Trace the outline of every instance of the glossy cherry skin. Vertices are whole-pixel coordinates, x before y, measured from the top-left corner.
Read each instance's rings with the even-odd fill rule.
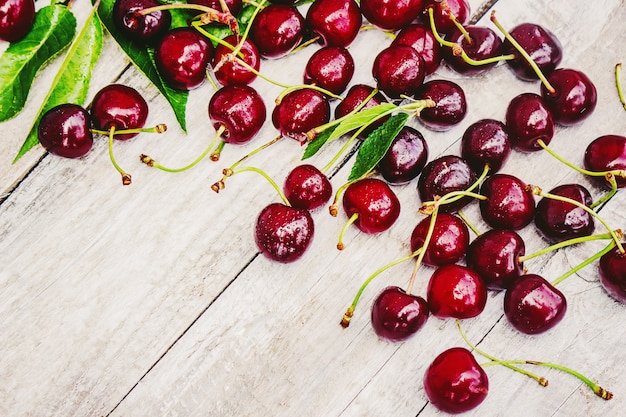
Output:
[[[24,38],[30,31],[33,25],[36,12],[35,4],[34,0],[4,0],[0,6],[0,39],[10,42],[15,42]]]
[[[377,83],[377,87],[390,98],[394,99],[398,99],[401,95],[414,96],[423,82],[426,74],[425,64],[423,59],[416,50],[409,46],[403,45],[392,45],[380,51],[375,58],[372,69],[372,74]]]
[[[292,169],[287,176],[284,183],[283,190],[285,196],[293,207],[309,210],[313,210],[320,207],[328,202],[332,195],[332,186],[327,176],[322,173],[318,168],[310,164],[301,164]]]
[[[537,65],[544,75],[548,76],[551,72],[555,70],[562,60],[562,48],[560,42],[552,32],[539,25],[531,23],[522,23],[509,31],[510,35],[515,39]],[[528,81],[538,80],[538,76],[525,59],[507,39],[503,43],[503,53],[516,55],[515,59],[506,61],[509,66],[514,72],[518,78]]]
[[[446,37],[446,39],[459,45],[467,55],[470,58],[476,61],[484,60],[502,55],[502,41],[492,29],[487,27],[481,26],[468,25],[464,27],[471,39],[471,44],[464,34],[457,28],[453,29]],[[476,65],[472,65],[468,63],[459,55],[455,55],[452,48],[445,47],[442,52],[443,58],[450,68],[461,74],[471,76],[480,74],[495,66],[496,62],[488,64]]]
[[[467,113],[467,103],[464,91],[459,85],[452,81],[440,79],[435,79],[424,83],[418,90],[415,95],[418,99],[432,99],[435,103],[435,107],[424,108],[418,115],[418,120],[429,129],[436,131],[445,131],[461,122],[465,117]]]
[[[250,37],[257,46],[262,57],[269,58],[276,58],[284,56],[295,48],[302,40],[304,35],[305,19],[295,6],[286,4],[270,4],[261,10],[253,21],[250,32]]]
[[[442,197],[449,192],[466,190],[476,181],[477,177],[475,173],[464,159],[455,155],[445,155],[427,163],[418,179],[417,188],[421,202],[434,201],[436,197]],[[441,205],[439,211],[442,212],[453,212],[459,210],[473,200],[469,197],[464,197],[456,201],[448,204]]]
[[[385,30],[389,30],[396,31],[402,29],[416,19],[422,8],[423,0],[361,0],[360,5],[363,16],[373,25]]]
[[[266,108],[263,99],[255,89],[246,85],[229,85],[221,88],[213,94],[209,102],[208,109],[208,115],[215,129],[226,128],[221,135],[221,139],[228,143],[242,144],[249,141],[259,132],[266,120]]]
[[[446,213],[438,213],[435,219],[435,225],[427,248],[422,261],[426,265],[437,267],[456,263],[464,257],[469,245],[469,231],[467,225],[458,217],[454,215]],[[432,220],[432,216],[428,216],[421,220],[413,230],[410,239],[411,252],[414,252],[423,246]]]
[[[615,170],[626,170],[626,136],[610,134],[601,136],[595,139],[587,146],[584,156],[584,168],[590,171],[601,172]],[[616,175],[614,177],[619,188],[626,187],[626,178]],[[593,177],[597,182],[610,190],[611,186],[604,177]]]
[[[426,0],[423,9],[426,15],[426,19],[428,22],[428,9],[433,7],[433,17],[437,31],[441,34],[447,34],[456,29],[456,26],[450,17],[450,13],[454,16],[459,23],[465,26],[469,21],[471,9],[469,2],[466,0],[446,0],[447,7],[442,7],[442,0]]]
[[[470,268],[460,265],[450,264],[437,268],[431,276],[427,289],[427,299],[429,308],[433,316],[442,319],[448,318],[465,319],[478,316],[484,309],[487,301],[487,288],[479,275]]]
[[[188,27],[181,27],[170,30],[162,39],[156,48],[154,57],[157,69],[166,83],[172,88],[185,91],[199,87],[205,81],[207,68],[213,56],[214,49],[211,42],[194,28]]]
[[[426,75],[433,74],[435,70],[439,68],[442,58],[442,49],[432,32],[429,25],[417,22],[407,26],[398,32],[391,45],[395,45],[399,44],[413,47],[423,59],[425,64],[425,71]]]
[[[423,378],[424,389],[429,400],[435,407],[444,412],[456,414],[472,410],[482,403],[488,394],[489,388],[488,376],[469,350],[461,347],[452,347],[438,355],[428,367]]]
[[[144,15],[139,15],[139,11],[161,5],[157,0],[116,0],[113,7],[112,14],[113,21],[119,29],[127,38],[142,44],[150,43],[164,35],[169,30],[171,23],[171,13],[167,10],[157,11]]]
[[[508,174],[497,173],[487,178],[481,186],[480,193],[488,199],[480,201],[480,209],[483,220],[493,228],[499,228],[513,230],[519,230],[532,222],[535,214],[535,203],[534,196],[531,189],[523,181],[516,177]]]
[[[358,217],[354,223],[357,228],[363,232],[370,234],[379,233],[388,229],[393,225],[399,216],[400,212],[400,203],[396,195],[384,181],[374,178],[366,178],[351,183],[345,190],[342,201],[345,213],[349,217],[356,213]]]
[[[281,135],[294,139],[303,144],[308,140],[307,136],[307,132],[312,129],[327,123],[330,119],[331,111],[329,102],[326,96],[319,92],[307,88],[292,91],[285,95],[279,104],[275,106],[272,115],[272,121],[274,126],[280,131]]]
[[[270,259],[282,263],[289,263],[299,259],[310,245],[314,235],[314,223],[309,211],[287,206],[281,203],[272,203],[262,210],[257,219],[255,231],[255,241],[261,253]]]
[[[223,86],[228,85],[247,85],[253,82],[258,76],[248,68],[240,63],[236,60],[231,59],[233,50],[222,44],[218,44],[215,49],[211,63],[216,80]],[[253,68],[258,72],[260,69],[261,57],[257,47],[248,37],[242,44],[240,51],[243,57],[239,56],[248,66]],[[234,47],[240,42],[236,35],[231,35],[222,40]]]
[[[587,75],[577,70],[565,68],[558,68],[551,73],[547,78],[549,82],[555,90],[555,93],[550,93],[542,82],[541,87],[541,94],[546,105],[549,109],[555,122],[562,125],[574,125],[584,120],[595,110],[597,99],[597,91],[594,84]]]
[[[587,236],[593,233],[595,228],[594,217],[582,208],[570,203],[544,197],[539,200],[536,207],[535,224],[544,237],[554,243],[578,237]],[[549,191],[550,194],[568,198],[578,202],[588,207],[593,203],[590,192],[583,186],[578,184],[562,184]]]
[[[388,102],[382,93],[378,92],[371,96],[371,95],[375,88],[365,84],[355,84],[349,89],[344,98],[335,108],[334,113],[335,118],[338,119],[350,113],[362,104],[366,100],[368,101],[359,109],[363,110],[371,108],[383,103]],[[359,137],[364,138],[376,128],[389,118],[385,117],[374,122],[360,133]]]
[[[512,230],[500,229],[490,229],[475,238],[469,245],[465,258],[467,266],[471,268],[479,274],[489,289],[498,290],[502,290],[510,287],[514,281],[522,275],[524,270],[523,263],[518,259],[525,254],[525,243],[519,234]]]
[[[397,342],[406,340],[415,334],[418,330],[422,328],[429,316],[429,312],[427,302],[421,297],[411,294],[407,294],[402,288],[391,286],[382,290],[373,303],[371,311],[371,320],[373,328],[377,335],[382,338],[390,341]]]
[[[52,108],[45,113],[40,120],[38,127],[38,138],[40,143],[49,153],[68,158],[78,158],[87,154],[91,149],[93,145],[93,137],[90,129],[91,121],[91,117],[87,110],[81,106],[74,104],[62,104]]]
[[[621,253],[619,248],[615,247],[600,258],[599,267],[600,282],[601,284],[608,294],[621,303],[626,303],[626,254]]]
[[[303,80],[305,84],[312,84],[336,94],[341,94],[345,90],[352,79],[355,71],[355,63],[353,58],[349,51],[343,47],[327,46],[321,48],[311,55],[306,65]]]
[[[89,108],[92,118],[94,127],[99,130],[109,131],[113,126],[117,131],[121,130],[142,128],[144,126],[148,116],[148,104],[138,91],[131,87],[120,84],[111,84],[106,86],[96,93]],[[128,140],[138,135],[138,133],[129,133],[113,136],[118,140]]]
[[[504,299],[504,312],[510,324],[519,331],[526,334],[539,334],[552,328],[561,321],[567,311],[567,302],[564,294],[538,274],[526,274],[517,279],[506,291]]]
[[[415,129],[409,126],[404,126],[392,142],[386,153],[377,165],[379,172],[387,182],[395,185],[407,183],[418,176],[428,161],[428,145],[422,134]]]
[[[551,141],[554,134],[554,121],[551,113],[543,99],[539,95],[532,93],[523,93],[513,98],[510,102],[506,111],[506,124],[513,148],[526,152],[532,152],[542,150],[542,148],[537,142],[541,139],[547,146]]]
[[[360,30],[362,22],[362,16],[359,5],[355,0],[317,0],[312,3],[307,12],[305,19],[307,26],[314,36],[320,36],[319,43],[325,46],[331,46],[346,47],[352,43],[358,34]]]
[[[223,9],[220,0],[189,0],[188,3],[203,5],[214,9],[219,11],[223,11]],[[242,10],[243,4],[242,0],[225,0],[226,5],[231,14],[236,15]]]
[[[498,172],[507,161],[512,149],[507,127],[504,123],[494,119],[481,119],[471,124],[465,131],[461,140],[461,155],[468,163],[477,174],[482,173],[486,165],[490,167],[489,175]]]

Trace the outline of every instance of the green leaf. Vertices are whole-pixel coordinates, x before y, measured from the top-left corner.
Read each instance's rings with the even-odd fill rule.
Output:
[[[307,146],[303,155],[302,160],[308,159],[317,153],[324,145],[328,140],[334,131],[336,130],[337,126],[332,127],[328,128],[314,138]]]
[[[29,91],[36,74],[43,65],[71,42],[75,34],[76,28],[76,20],[73,14],[64,6],[47,6],[40,9],[36,14],[32,29],[27,36],[18,42],[10,44],[0,59],[0,121],[5,121],[17,115],[23,108],[26,102]]]
[[[392,142],[404,126],[409,117],[407,113],[402,112],[390,117],[385,123],[375,130],[365,139],[360,147],[350,174],[348,181],[359,179],[373,169],[383,157],[389,148]]]
[[[95,13],[96,9],[94,8],[67,53],[63,63],[40,109],[33,125],[23,145],[15,158],[14,163],[38,143],[37,129],[42,116],[53,107],[65,103],[71,103],[84,105],[88,91],[92,72],[101,53],[103,41],[103,33],[101,24]]]
[[[394,103],[382,103],[378,105],[367,109],[361,110],[346,117],[337,127],[329,138],[328,140],[330,141],[338,138],[361,127],[369,125],[390,112],[398,108]]]

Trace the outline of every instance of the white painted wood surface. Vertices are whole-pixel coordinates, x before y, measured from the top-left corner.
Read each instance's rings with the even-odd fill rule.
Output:
[[[337,324],[364,279],[381,266],[408,253],[410,232],[421,217],[415,182],[395,188],[402,203],[401,219],[388,231],[375,237],[349,230],[343,253],[334,248],[344,215],[332,219],[325,210],[315,211],[316,231],[312,247],[299,262],[282,266],[257,255],[252,233],[257,212],[278,197],[261,178],[248,173],[230,178],[218,196],[208,187],[221,176],[221,169],[277,134],[269,122],[256,140],[242,147],[226,147],[220,163],[205,161],[186,173],[170,174],[147,168],[136,157],[143,152],[170,166],[184,165],[199,155],[213,135],[205,110],[212,91],[208,83],[191,93],[188,114],[189,135],[182,135],[163,97],[129,64],[115,43],[108,37],[89,96],[110,82],[121,82],[139,89],[150,102],[149,124],[164,122],[171,128],[162,136],[145,135],[114,147],[118,162],[133,175],[133,184],[125,188],[108,160],[106,140],[101,137],[88,157],[78,161],[46,155],[39,146],[16,164],[11,164],[56,68],[53,62],[38,78],[24,113],[3,125],[0,151],[0,416],[428,416],[440,414],[427,400],[420,381],[429,362],[445,348],[464,345],[453,322],[431,318],[415,337],[399,345],[379,340],[371,329],[368,310],[377,292],[387,284],[406,286],[413,265],[401,264],[377,278],[365,292],[348,330]],[[534,369],[551,380],[546,388],[502,367],[488,367],[491,390],[485,402],[467,416],[618,416],[626,406],[626,378],[623,367],[626,308],[605,295],[593,264],[559,285],[570,305],[564,321],[547,333],[530,337],[515,332],[502,315],[502,293],[491,293],[484,314],[463,324],[470,338],[491,354],[507,359],[532,359],[558,363],[580,371],[616,394],[610,402],[596,397],[580,381],[557,371]],[[501,0],[494,4],[499,19],[507,28],[526,21],[542,24],[556,33],[564,48],[563,66],[585,71],[597,86],[599,98],[596,112],[580,126],[558,128],[551,147],[574,163],[581,163],[585,145],[602,134],[625,134],[626,114],[618,101],[614,80],[614,64],[626,59],[626,8],[622,0],[608,0],[594,5],[581,0],[544,2]],[[418,126],[430,143],[431,156],[459,152],[459,139],[467,125],[485,116],[503,119],[507,101],[523,91],[539,92],[539,84],[519,81],[503,64],[481,77],[467,79],[442,68],[433,76],[453,79],[464,87],[470,109],[464,122],[446,133],[434,133]],[[514,153],[503,170],[547,189],[563,182],[580,182],[597,198],[605,191],[543,153]],[[585,244],[526,262],[529,270],[553,279],[600,248],[600,244]],[[249,160],[281,183],[289,169],[299,162],[303,148],[286,140]],[[390,41],[383,33],[366,30],[350,48],[359,66],[353,82],[373,83],[370,72],[375,52]],[[317,47],[310,47],[291,57],[262,63],[262,72],[289,84],[299,83],[304,63]],[[626,228],[625,196],[621,190],[600,212],[614,228]],[[547,245],[530,226],[522,231],[528,254]],[[253,85],[263,94],[269,107],[280,90],[259,79]],[[312,160],[321,167],[337,152],[337,142]],[[414,292],[424,294],[431,268],[422,268]],[[335,188],[346,182],[350,162],[331,179]],[[80,0],[73,6],[80,19],[86,16],[89,4]],[[474,204],[465,213],[484,231]],[[490,25],[487,9],[480,24]],[[474,12],[483,2],[472,1]]]

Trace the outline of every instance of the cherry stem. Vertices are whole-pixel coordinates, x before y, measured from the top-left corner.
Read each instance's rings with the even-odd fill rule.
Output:
[[[343,243],[343,237],[348,228],[358,219],[359,215],[358,213],[354,213],[343,226],[340,232],[338,242],[336,246],[338,250],[342,250],[346,247]]]
[[[240,39],[240,40],[234,51],[234,55],[239,56],[241,48],[244,42],[248,37],[252,25],[249,23],[246,27],[244,32]],[[266,6],[267,0],[263,0],[259,3],[254,5],[255,6],[255,10],[250,18],[249,22],[253,22],[256,17],[261,10]],[[225,0],[221,0],[225,5]]]
[[[395,260],[380,268],[367,278],[363,283],[354,298],[352,303],[345,313],[340,323],[343,328],[347,328],[349,326],[351,318],[352,318],[357,305],[365,289],[370,283],[372,280],[383,272],[391,268],[392,267],[411,259],[418,255],[423,249],[420,248],[408,256]]]
[[[556,92],[555,88],[551,85],[541,70],[531,57],[500,23],[497,19],[495,15],[495,10],[492,10],[490,18],[491,20],[504,36],[515,48],[525,60],[526,60],[538,77],[550,94],[554,95]]]
[[[303,85],[290,86],[284,89],[275,100],[275,104],[280,104],[284,96],[291,92],[298,90],[308,88],[306,89],[311,89],[338,100],[343,100],[342,96],[335,94],[325,89],[314,84],[301,84]]]
[[[215,149],[211,154],[210,157],[211,161],[215,162],[219,160],[221,156],[221,153],[226,145],[226,141],[221,140],[217,147]]]
[[[234,46],[229,43],[205,30],[202,26],[202,22],[195,21],[190,24],[198,31],[198,32],[212,41],[224,46],[233,51],[232,55],[237,57],[244,58],[244,55],[237,48],[237,46]],[[221,63],[220,63],[213,69],[217,69]]]
[[[478,229],[467,217],[462,210],[457,210],[457,214],[464,222],[468,227],[477,236],[481,235],[481,233]]]
[[[117,171],[121,174],[122,178],[122,184],[125,186],[131,184],[132,180],[131,175],[125,172],[117,163],[113,153],[113,144],[115,132],[115,128],[116,127],[112,126],[109,132],[108,148],[110,159],[113,165]]]
[[[411,294],[417,274],[417,273],[421,266],[424,257],[431,240],[434,229],[439,208],[439,204],[436,203],[432,212],[428,230],[421,248],[422,249],[419,253],[414,267],[408,283],[406,292],[409,296]]]
[[[223,170],[224,176],[229,177],[244,172],[254,172],[264,177],[272,186],[276,191],[285,205],[291,207],[291,204],[286,197],[276,182],[264,171],[255,167],[249,166],[247,167],[242,167],[235,170],[227,168]]]
[[[605,233],[603,234],[599,234],[587,236],[578,237],[562,241],[530,254],[525,255],[518,257],[518,262],[522,263],[529,260],[543,255],[562,248],[577,244],[596,240],[600,240],[613,239],[613,236],[609,233]]]
[[[331,216],[336,217],[338,213],[339,209],[338,203],[340,197],[348,186],[349,186],[354,182],[357,180],[353,180],[346,183],[339,187],[335,194],[335,196],[333,202],[329,207],[329,212]]]
[[[139,128],[129,129],[115,130],[114,135],[134,134],[141,133],[155,133],[159,134],[163,133],[167,131],[167,124],[157,124],[156,126],[147,128]],[[107,130],[90,129],[92,133],[104,135],[110,135],[111,131],[110,130],[106,131]]]
[[[562,275],[550,283],[555,286],[557,285],[569,277],[585,267],[601,257],[608,252],[613,249],[616,245],[614,241],[611,241],[609,245],[608,245],[602,250],[592,256],[579,264]]]
[[[228,11],[222,12],[210,7],[197,4],[183,4],[178,3],[174,4],[167,4],[151,7],[136,12],[140,15],[146,15],[158,11],[177,9],[197,10],[203,13],[199,17],[202,24],[207,24],[214,22],[222,23],[228,26],[233,33],[239,34],[238,23],[235,17]]]
[[[626,110],[626,99],[624,96],[621,83],[621,75],[622,63],[620,62],[615,65],[615,79],[618,96],[621,103],[624,109]]]

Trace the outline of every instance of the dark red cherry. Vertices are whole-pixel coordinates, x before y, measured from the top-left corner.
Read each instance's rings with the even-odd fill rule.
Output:
[[[214,49],[210,41],[194,28],[188,27],[180,27],[171,30],[164,36],[156,48],[154,57],[157,69],[164,80],[170,87],[180,90],[190,90],[200,86],[205,81],[207,68],[212,58]]]
[[[144,15],[139,15],[139,11],[161,5],[157,0],[116,0],[113,7],[112,14],[113,21],[118,28],[127,38],[142,44],[149,43],[161,37],[169,30],[171,23],[171,13],[167,10],[157,11]]]
[[[49,153],[68,158],[78,158],[84,156],[91,150],[93,143],[93,137],[90,129],[91,119],[90,114],[81,106],[74,104],[62,104],[52,108],[45,113],[40,120],[38,127],[38,140]]]
[[[302,143],[306,143],[307,139],[307,132],[312,129],[327,123],[330,119],[331,110],[329,102],[326,96],[319,92],[308,88],[303,88],[292,91],[285,95],[279,104],[275,106],[272,115],[272,121],[274,126],[280,131],[281,135],[295,139]]]
[[[480,201],[480,209],[483,220],[493,228],[499,228],[513,230],[517,230],[522,228],[529,224],[533,220],[535,213],[535,204],[534,195],[529,186],[521,180],[513,175],[497,173],[487,178],[481,186],[480,193],[488,199]]]
[[[10,42],[15,42],[24,38],[30,31],[33,25],[36,12],[35,4],[34,0],[4,0],[0,6],[0,39]]]
[[[228,85],[245,85],[249,84],[255,80],[257,76],[255,73],[232,57],[233,50],[222,44],[218,44],[215,49],[211,64],[213,69],[216,80],[223,86]],[[253,68],[258,72],[260,68],[261,58],[257,47],[250,39],[246,38],[243,42],[240,51],[243,57],[239,56],[237,57],[243,60],[248,66]],[[230,35],[222,40],[234,47],[240,42],[236,35]]]
[[[314,235],[314,222],[308,210],[301,209],[287,206],[281,203],[272,203],[263,209],[257,219],[255,231],[255,241],[260,251],[268,258],[283,263],[292,262],[300,258],[309,246]]]
[[[522,23],[509,31],[510,35],[515,39],[537,65],[544,75],[548,76],[551,72],[555,70],[562,60],[562,48],[560,42],[552,32],[539,25],[531,23]],[[506,61],[509,66],[514,72],[519,79],[530,81],[537,80],[538,76],[524,57],[520,55],[513,45],[507,39],[503,43],[503,53],[516,55],[515,59]]]
[[[467,226],[464,221],[455,215],[444,213],[438,213],[435,219],[435,225],[425,254],[422,262],[427,265],[437,267],[455,263],[463,258],[469,246],[469,231]],[[411,252],[414,252],[423,246],[431,223],[432,216],[428,216],[421,220],[414,229],[411,235],[410,242]]]
[[[513,282],[523,274],[523,263],[519,262],[519,258],[525,254],[525,244],[522,238],[515,232],[511,230],[501,229],[491,229],[476,237],[470,244],[466,253],[465,261],[467,265],[479,274],[489,289],[500,290],[509,288]]]
[[[373,87],[363,84],[355,84],[350,88],[341,102],[339,102],[335,108],[334,115],[336,119],[338,119],[350,113],[359,106],[366,100],[369,100],[359,109],[363,110],[368,109],[387,102],[387,100],[382,93],[378,92],[372,96],[374,89]],[[360,133],[360,137],[365,137],[389,118],[385,117],[374,122]]]
[[[481,119],[470,125],[465,131],[461,140],[461,155],[476,173],[481,173],[487,164],[490,168],[489,175],[499,171],[507,160],[511,152],[511,145],[507,127],[500,121],[493,119]]]
[[[355,63],[353,58],[349,51],[343,47],[327,46],[321,48],[311,55],[306,65],[304,75],[304,84],[312,84],[336,94],[341,94],[346,88],[350,82],[355,72]]]
[[[436,408],[444,412],[457,414],[474,409],[483,402],[489,392],[489,381],[487,375],[469,350],[461,347],[453,347],[439,354],[428,367],[423,378],[424,389],[429,400]]]
[[[379,172],[387,182],[395,185],[407,183],[418,176],[428,161],[428,146],[426,141],[421,133],[415,129],[409,126],[404,126],[392,142],[386,153],[379,162],[377,168]]]
[[[399,44],[413,47],[423,59],[425,64],[425,75],[431,75],[440,65],[442,58],[441,46],[433,35],[429,25],[420,22],[408,25],[398,32],[391,45],[395,45]]]
[[[121,130],[142,128],[144,126],[148,116],[148,104],[138,91],[131,87],[120,84],[111,84],[106,86],[96,93],[89,108],[92,118],[94,127],[99,130],[109,131],[113,126],[117,131]],[[129,133],[127,134],[115,135],[115,139],[120,140],[127,140],[137,136],[138,133]]]
[[[567,311],[567,302],[564,294],[538,274],[526,274],[517,279],[506,291],[504,299],[504,312],[510,324],[519,331],[526,334],[536,334],[544,332],[552,328],[561,321]]]
[[[425,300],[421,297],[407,293],[399,287],[392,286],[384,289],[377,297],[372,305],[371,314],[371,320],[374,330],[379,337],[395,342],[403,341],[414,335],[424,325],[428,318],[429,314],[428,306]]]
[[[327,176],[322,173],[317,167],[309,164],[301,164],[292,169],[286,177],[283,189],[285,196],[293,207],[311,210],[318,208],[327,203],[332,195],[332,186]]]
[[[221,135],[221,139],[228,143],[234,143],[241,144],[249,141],[259,132],[266,120],[266,108],[263,99],[254,88],[246,85],[229,85],[221,88],[213,94],[209,102],[208,109],[208,115],[215,129],[226,128]]]
[[[531,152],[542,150],[542,148],[537,142],[541,139],[547,146],[551,141],[554,134],[554,121],[551,113],[541,96],[533,93],[522,93],[511,100],[506,111],[506,124],[511,142],[512,146],[520,151]]]
[[[354,224],[359,230],[370,234],[382,232],[390,228],[398,218],[400,213],[400,203],[396,195],[386,183],[381,180],[374,178],[366,178],[351,183],[346,189],[343,195],[343,204],[344,210],[348,217],[357,214],[358,216]]]
[[[453,42],[461,47],[468,57],[476,61],[484,60],[502,55],[502,41],[492,29],[484,26],[468,25],[464,27],[470,38],[470,40],[456,27],[446,36],[446,40]],[[452,48],[447,47],[442,50],[443,58],[448,65],[450,67],[457,72],[469,76],[481,74],[496,65],[496,62],[488,64],[476,65],[469,64],[459,55],[455,54]]]
[[[378,88],[389,97],[395,99],[400,98],[401,95],[414,96],[423,82],[426,74],[425,64],[423,59],[416,50],[409,46],[403,45],[394,45],[386,48],[379,52],[375,58],[372,69],[372,74],[377,83]]]
[[[437,268],[431,276],[427,289],[427,298],[429,309],[434,316],[441,319],[449,318],[464,319],[476,317],[484,310],[487,299],[487,288],[479,275],[470,268],[460,265],[450,264]]]
[[[586,170],[600,172],[615,170],[626,170],[626,136],[610,134],[601,136],[592,141],[586,148],[584,156],[584,166]],[[616,174],[615,179],[619,188],[626,186],[626,179]],[[611,185],[602,177],[594,177],[597,182],[610,189]]]
[[[428,163],[424,168],[418,179],[417,189],[422,202],[434,201],[438,197],[442,197],[449,192],[466,190],[476,181],[477,177],[475,173],[463,158],[453,155],[444,155]],[[440,212],[453,212],[459,210],[473,200],[469,197],[464,197],[454,202],[440,206]]]
[[[541,85],[541,94],[547,107],[549,108],[555,122],[562,125],[572,125],[580,122],[585,119],[595,110],[597,99],[597,91],[592,81],[583,72],[573,69],[560,68],[553,71],[547,78],[548,81],[556,91],[553,93],[549,92],[543,83]]]
[[[324,46],[331,46],[346,47],[351,44],[358,34],[360,30],[362,22],[362,16],[359,5],[355,0],[317,0],[312,3],[307,12],[305,20],[308,27],[314,36],[320,36],[319,42]]]
[[[466,25],[469,21],[471,9],[469,2],[466,0],[446,0],[446,6],[443,5],[444,2],[440,0],[426,0],[423,9],[427,16],[429,8],[433,8],[433,16],[435,23],[435,27],[440,34],[447,34],[457,27],[456,26],[450,16],[451,14],[455,17],[456,21],[462,25]]]
[[[222,5],[221,0],[189,0],[188,3],[203,5],[214,9],[220,11],[224,11]],[[224,0],[225,4],[232,15],[237,15],[242,11],[243,4],[242,0]]]
[[[461,122],[465,117],[467,113],[467,104],[465,94],[462,88],[454,82],[442,79],[435,79],[424,83],[418,90],[415,95],[418,99],[432,99],[435,103],[434,107],[425,108],[418,114],[418,120],[428,128],[437,131],[444,131]]]
[[[270,4],[261,10],[253,22],[250,31],[250,37],[258,48],[262,57],[269,58],[277,58],[285,55],[294,49],[302,40],[304,35],[305,19],[295,6],[287,4]]]
[[[591,235],[595,228],[594,217],[582,208],[567,202],[557,200],[546,197],[542,197],[537,204],[535,216],[535,224],[540,232],[549,240],[555,243],[573,238]],[[590,192],[583,186],[578,184],[562,184],[549,191],[550,194],[568,198],[578,202],[586,206],[590,206],[593,202]]]
[[[600,282],[603,287],[611,297],[622,303],[626,303],[626,254],[624,254],[616,247],[601,257],[599,262]]]
[[[360,5],[362,14],[371,24],[383,29],[388,30],[396,31],[401,29],[408,25],[416,19],[422,8],[423,0],[361,0]]]

